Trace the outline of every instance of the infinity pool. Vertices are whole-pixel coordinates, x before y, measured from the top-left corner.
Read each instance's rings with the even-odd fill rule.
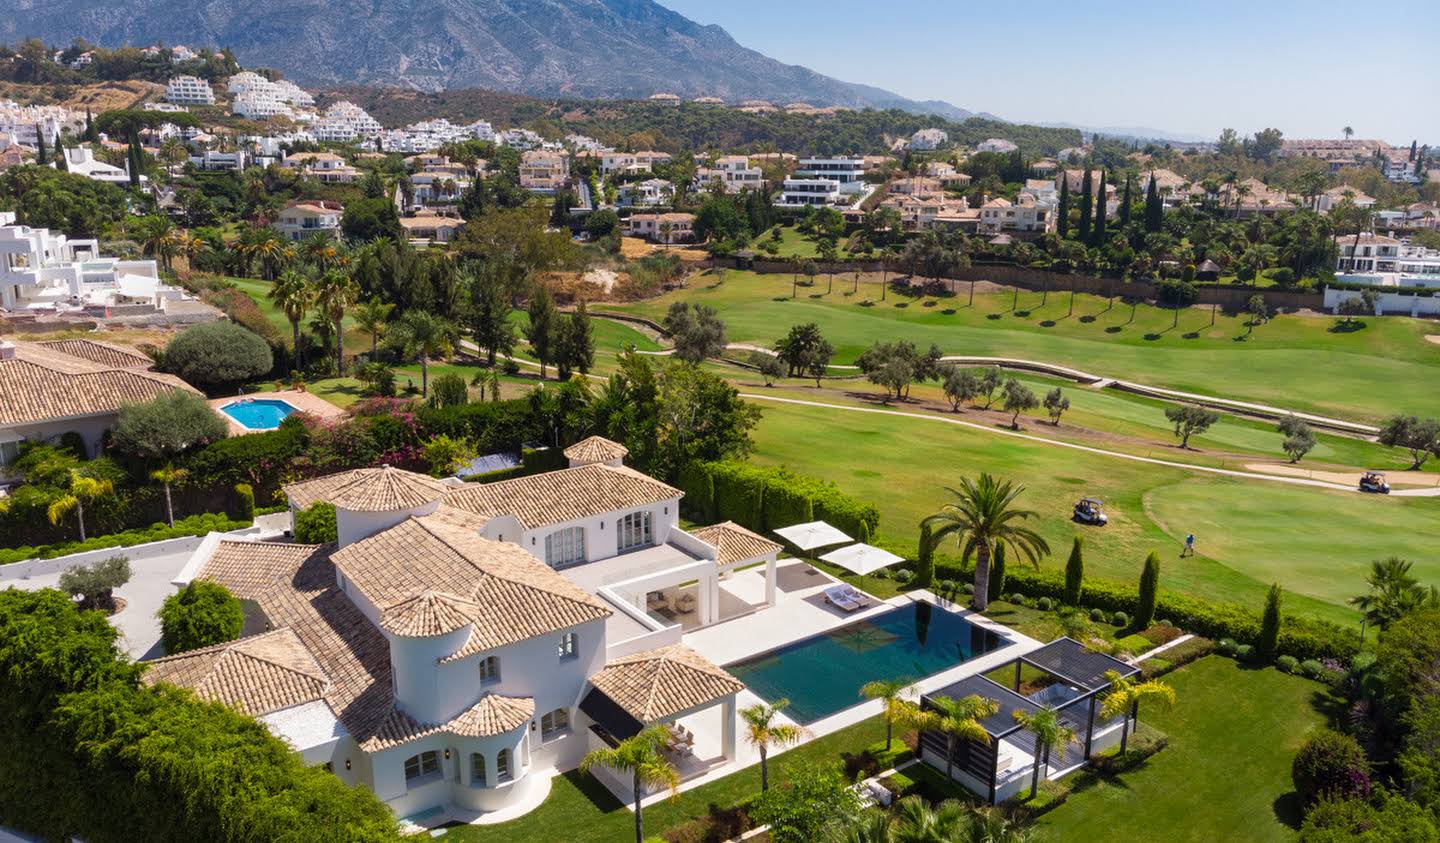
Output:
[[[249,430],[272,430],[279,427],[281,422],[290,415],[297,411],[295,407],[285,401],[273,399],[244,399],[224,405],[219,410]]]
[[[956,614],[925,602],[914,602],[726,666],[726,670],[744,682],[751,691],[769,702],[788,698],[787,716],[806,725],[863,702],[858,688],[870,681],[905,677],[916,681],[1008,645],[1007,641],[993,631],[971,623]]]

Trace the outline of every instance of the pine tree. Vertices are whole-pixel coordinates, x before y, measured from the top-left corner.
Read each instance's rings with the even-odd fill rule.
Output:
[[[1090,169],[1087,167],[1083,175],[1078,238],[1082,242],[1089,242],[1092,231],[1092,220],[1094,201],[1093,182]]]
[[[1150,232],[1159,232],[1162,226],[1163,208],[1158,192],[1157,184],[1152,173],[1147,192],[1145,210],[1145,231]]]
[[[526,338],[541,366],[541,380],[545,379],[547,366],[553,359],[554,344],[557,334],[558,312],[547,288],[542,284],[537,282],[528,309],[529,322],[525,330]]]
[[[1079,606],[1084,576],[1084,565],[1082,547],[1082,538],[1078,535],[1074,537],[1071,553],[1067,561],[1065,573],[1065,589],[1062,602],[1068,606]]]
[[[43,165],[48,160],[43,125],[36,124],[36,131],[37,142],[36,147],[36,162]]]
[[[68,171],[68,162],[64,148],[60,138],[57,136],[55,147],[54,160],[56,169],[63,171]]]
[[[1063,240],[1067,239],[1069,227],[1069,219],[1070,201],[1068,185],[1068,177],[1062,170],[1058,212],[1057,229],[1059,237]]]
[[[91,111],[87,107],[83,139],[88,142],[93,143],[98,142],[98,134],[95,129],[93,121],[93,117]]]
[[[1156,609],[1160,571],[1160,560],[1158,554],[1152,550],[1146,560],[1139,583],[1139,592],[1136,613],[1132,627],[1137,630],[1143,630],[1152,625]]]
[[[1410,161],[1414,161],[1416,159],[1417,149],[1417,141],[1412,139],[1412,145],[1410,149],[1409,158]]]
[[[1267,661],[1275,657],[1281,625],[1281,608],[1283,597],[1283,591],[1277,582],[1271,586],[1267,594],[1259,637],[1255,643],[1255,652],[1260,659]]]
[[[1104,246],[1106,234],[1107,199],[1106,174],[1102,170],[1097,197],[1093,236],[1094,246]]]
[[[1119,216],[1122,227],[1128,226],[1130,221],[1132,197],[1131,193],[1132,183],[1132,178],[1127,174],[1125,182]]]

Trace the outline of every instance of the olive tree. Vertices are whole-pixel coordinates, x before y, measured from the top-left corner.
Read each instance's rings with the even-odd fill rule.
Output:
[[[157,396],[149,401],[123,404],[120,408],[114,433],[114,446],[117,450],[144,459],[168,460],[183,452],[225,438],[228,426],[210,405],[200,396],[178,389]]]
[[[1165,412],[1167,419],[1174,424],[1174,435],[1181,439],[1180,448],[1186,449],[1190,438],[1194,435],[1202,434],[1220,418],[1219,413],[1208,410],[1198,405],[1188,404],[1167,408]]]
[[[112,591],[126,584],[132,578],[128,558],[116,555],[90,565],[83,565],[64,571],[59,580],[60,589],[71,595],[80,597],[79,609],[98,609],[113,613],[116,607]]]

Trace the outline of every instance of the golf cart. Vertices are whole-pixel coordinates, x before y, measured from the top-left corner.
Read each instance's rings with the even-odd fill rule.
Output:
[[[1103,501],[1097,498],[1085,497],[1075,504],[1073,514],[1073,520],[1085,524],[1103,526],[1108,523],[1108,517],[1103,510]]]
[[[1385,494],[1389,494],[1391,490],[1389,485],[1386,481],[1384,472],[1368,471],[1361,478],[1359,482],[1359,491],[1363,492]]]

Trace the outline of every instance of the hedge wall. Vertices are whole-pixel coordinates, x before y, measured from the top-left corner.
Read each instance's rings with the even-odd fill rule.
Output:
[[[161,540],[191,536],[203,536],[212,531],[225,532],[250,526],[250,521],[233,520],[224,515],[208,514],[177,520],[173,528],[159,522],[146,529],[131,530],[92,538],[84,542],[68,542],[37,547],[23,546],[17,548],[0,550],[0,565],[32,559],[48,559],[103,548],[122,548]]]
[[[395,820],[386,806],[367,790],[349,787],[324,770],[305,766],[301,758],[257,720],[172,687],[143,687],[139,681],[143,666],[129,662],[115,646],[117,633],[100,612],[80,612],[66,595],[54,590],[26,591],[10,589],[0,595],[0,716],[0,824],[49,839],[81,838],[94,843],[129,841],[219,841],[300,840],[399,841]]]
[[[685,495],[682,503],[697,520],[708,522],[731,520],[758,532],[767,532],[779,527],[816,520],[824,520],[861,542],[869,541],[879,521],[878,509],[844,494],[832,483],[797,474],[785,468],[764,467],[738,461],[694,462],[681,469],[677,482]]]

